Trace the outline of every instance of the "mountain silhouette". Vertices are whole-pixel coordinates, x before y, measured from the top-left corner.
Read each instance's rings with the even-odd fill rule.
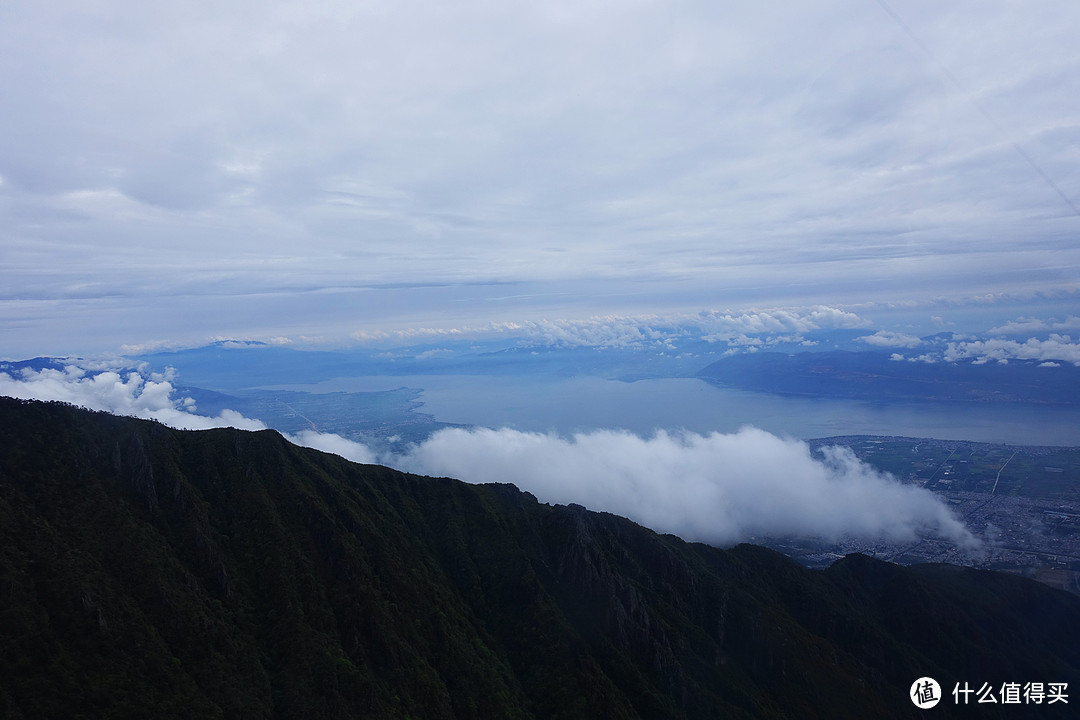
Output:
[[[944,565],[902,567],[853,554],[823,571],[807,570],[779,553],[747,544],[723,550],[652,532],[623,518],[577,506],[546,505],[509,484],[471,485],[457,480],[416,476],[292,445],[274,431],[176,431],[156,423],[83,410],[68,405],[0,398],[0,716],[7,718],[924,718],[908,697],[913,681],[926,675],[939,680],[944,698],[931,712],[943,717],[1067,717],[1069,704],[955,705],[953,686],[1034,682],[1080,684],[1080,599],[1019,577]]]

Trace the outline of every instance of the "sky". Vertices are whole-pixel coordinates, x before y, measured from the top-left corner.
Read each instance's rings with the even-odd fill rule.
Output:
[[[876,328],[911,335],[989,306],[1004,308],[984,325],[1067,322],[1080,298],[1080,5],[1070,0],[920,2],[901,0],[740,3],[706,1],[430,2],[426,0],[172,3],[7,0],[0,13],[0,357],[91,354],[151,344],[194,345],[222,337],[344,343],[394,331],[676,312],[827,306],[869,318],[876,308],[908,308],[908,325]],[[1041,317],[1024,303],[1047,304]]]

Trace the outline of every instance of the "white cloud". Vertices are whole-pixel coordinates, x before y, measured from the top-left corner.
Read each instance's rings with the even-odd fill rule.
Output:
[[[931,321],[936,327],[940,328],[944,328],[948,326],[954,326],[956,323],[945,321],[941,316],[932,316]]]
[[[1074,343],[1069,335],[1051,334],[1047,340],[1031,338],[1023,342],[1013,340],[995,339],[948,343],[943,359],[950,362],[972,358],[976,364],[982,364],[994,359],[1003,364],[1012,359],[1052,361],[1064,361],[1080,366],[1080,344]]]
[[[287,439],[297,445],[308,447],[335,454],[354,462],[371,464],[377,462],[376,456],[369,447],[361,443],[344,438],[339,435],[331,433],[321,433],[311,430],[305,430],[293,435],[286,435]]]
[[[766,342],[760,338],[748,336],[744,334],[740,334],[725,339],[730,346],[737,347],[758,349]]]
[[[696,313],[676,312],[627,315],[612,314],[580,318],[528,319],[444,328],[423,327],[392,330],[361,330],[353,334],[354,339],[364,342],[407,342],[453,338],[504,336],[527,346],[588,347],[611,349],[669,348],[679,339],[701,339],[741,346],[795,343],[810,344],[799,333],[823,329],[867,327],[870,322],[854,313],[830,306],[817,305],[806,307],[752,309],[737,311],[706,310]],[[765,336],[751,337],[751,333]]]
[[[893,347],[914,348],[923,344],[923,341],[918,337],[903,333],[881,330],[873,334],[858,338],[861,342],[881,347]]]
[[[483,331],[483,328],[437,328],[422,327],[418,328],[405,328],[389,330],[371,330],[363,329],[355,331],[352,335],[353,339],[362,342],[380,342],[388,340],[396,342],[410,342],[437,338],[460,337]]]
[[[568,347],[630,348],[661,344],[665,335],[649,326],[654,317],[603,316],[579,320],[543,320],[521,322],[519,330],[528,342],[549,346]]]
[[[170,376],[151,374],[140,368],[118,367],[103,370],[102,363],[69,361],[62,369],[47,368],[37,371],[25,367],[17,377],[0,371],[0,394],[18,398],[65,402],[94,410],[158,421],[171,427],[192,430],[219,427],[232,427],[248,430],[259,430],[267,428],[261,421],[246,417],[228,408],[215,417],[194,414],[192,398],[173,398],[174,389]]]
[[[573,503],[626,516],[653,529],[725,546],[755,535],[856,536],[909,540],[922,532],[942,536],[967,547],[975,543],[969,532],[930,491],[911,485],[904,485],[858,461],[848,450],[827,449],[825,461],[813,459],[805,443],[785,440],[751,427],[734,434],[659,433],[647,439],[622,431],[599,431],[566,437],[501,429],[444,429],[394,462],[400,468],[423,474],[461,478],[471,482],[510,482],[548,502]]]
[[[856,314],[834,307],[820,305],[803,308],[788,308],[754,309],[736,313],[724,311],[703,311],[692,319],[686,319],[687,324],[696,324],[705,333],[704,339],[711,342],[720,341],[732,341],[748,334],[775,333],[800,333],[823,329],[864,328],[870,323]]]
[[[1043,332],[1080,331],[1080,316],[1070,316],[1062,321],[1052,318],[1048,319],[1030,318],[1021,318],[991,329],[987,334],[996,335],[1030,335]]]
[[[93,410],[157,421],[176,429],[197,430],[224,427],[232,427],[245,430],[262,430],[268,428],[262,421],[246,417],[235,410],[225,409],[214,417],[197,414],[194,400],[189,397],[174,397],[175,389],[171,382],[176,377],[171,367],[166,373],[148,373],[144,367],[126,367],[109,360],[81,360],[67,360],[61,369],[47,368],[37,371],[26,367],[15,376],[0,371],[0,394],[16,398],[63,402]],[[365,445],[334,434],[306,430],[285,437],[295,444],[336,454],[355,462],[372,463],[376,461],[374,453]]]

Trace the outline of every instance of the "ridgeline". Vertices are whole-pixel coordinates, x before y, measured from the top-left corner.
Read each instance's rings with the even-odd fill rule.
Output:
[[[824,571],[810,571],[777,553],[747,544],[725,551],[657,534],[623,518],[574,506],[547,506],[511,485],[480,485],[411,475],[291,445],[274,431],[175,431],[159,424],[51,404],[0,398],[0,712],[4,718],[922,718],[907,695],[915,678],[933,676],[947,697],[933,712],[942,717],[1067,717],[1070,705],[952,705],[953,683],[1064,682],[1080,695],[1080,599],[1021,578],[943,565],[901,567],[853,554]]]

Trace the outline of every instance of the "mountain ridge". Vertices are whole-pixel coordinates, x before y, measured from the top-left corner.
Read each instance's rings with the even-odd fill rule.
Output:
[[[1067,638],[1080,636],[1080,600],[1020,578],[959,568],[897,566],[853,555],[824,571],[809,571],[778,553],[746,544],[725,551],[654,533],[623,518],[575,506],[545,505],[511,485],[470,485],[453,479],[419,477],[291,445],[275,431],[175,431],[153,422],[96,413],[60,404],[0,398],[0,524],[4,535],[0,582],[6,620],[0,629],[0,714],[9,717],[593,717],[919,717],[906,695],[911,682],[923,675],[938,677],[947,693],[953,682],[1080,682],[1080,651]],[[1037,716],[1035,708],[1020,707],[1000,716]],[[964,716],[964,709],[942,704],[935,712]]]

